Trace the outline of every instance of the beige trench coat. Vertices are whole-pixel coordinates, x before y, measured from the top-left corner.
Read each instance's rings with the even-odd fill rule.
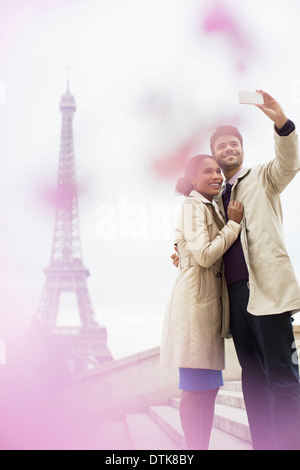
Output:
[[[160,365],[164,367],[175,367],[198,368],[221,370],[225,368],[224,349],[224,337],[227,337],[229,329],[229,307],[226,283],[222,271],[223,267],[222,256],[237,238],[241,229],[241,225],[233,221],[229,221],[225,226],[212,204],[197,191],[193,190],[183,204],[177,227],[175,231],[175,241],[177,245],[180,258],[179,272],[167,305],[162,335],[160,355]]]
[[[241,242],[249,273],[249,296],[248,311],[254,315],[267,315],[278,314],[290,311],[294,314],[300,310],[300,287],[285,245],[283,233],[282,218],[282,211],[280,197],[281,193],[300,170],[297,134],[295,130],[289,136],[279,136],[274,130],[275,150],[275,158],[268,162],[249,169],[245,169],[239,176],[232,188],[231,198],[240,202],[244,205],[244,217],[242,223]],[[214,201],[218,204],[220,213],[225,217],[221,193]]]

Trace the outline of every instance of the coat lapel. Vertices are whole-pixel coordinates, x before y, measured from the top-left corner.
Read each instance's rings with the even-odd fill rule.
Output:
[[[192,190],[189,196],[194,198],[198,201],[205,204],[208,207],[210,207],[214,217],[214,219],[219,229],[222,229],[226,221],[224,222],[222,217],[219,212],[219,210],[217,206],[214,202],[212,202],[205,198],[202,194],[195,190]],[[222,198],[221,196],[221,200],[222,202]]]
[[[214,202],[218,209],[219,217],[220,215],[223,220],[225,224],[226,222],[225,212],[224,208],[222,196],[224,190],[225,184],[224,184],[221,189],[219,194],[214,198]],[[231,199],[234,199],[235,194],[238,183],[250,172],[250,169],[246,168],[245,167],[233,185],[231,196]]]

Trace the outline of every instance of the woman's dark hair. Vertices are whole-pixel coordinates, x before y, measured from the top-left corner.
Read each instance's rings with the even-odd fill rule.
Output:
[[[197,155],[188,161],[185,167],[185,175],[179,178],[177,182],[175,190],[177,194],[187,196],[189,196],[190,193],[194,188],[193,184],[190,181],[190,177],[196,176],[197,171],[204,159],[210,158],[211,159],[215,159],[210,155],[202,154],[204,155]]]
[[[236,127],[227,125],[222,125],[224,126],[219,126],[212,135],[210,141],[210,146],[212,154],[212,155],[216,154],[214,152],[214,145],[216,140],[219,136],[226,135],[232,135],[238,138],[241,144],[242,149],[243,147],[243,140],[241,135],[239,131]]]

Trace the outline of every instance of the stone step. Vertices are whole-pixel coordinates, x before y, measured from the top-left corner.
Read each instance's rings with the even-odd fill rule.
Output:
[[[97,433],[99,444],[95,449],[104,450],[113,450],[117,449],[122,450],[132,450],[134,449],[126,424],[126,422],[122,419],[118,420],[111,420],[103,421],[100,425],[100,429]]]
[[[217,427],[228,433],[233,435],[247,442],[251,443],[251,439],[249,426],[246,411],[245,409],[220,404],[216,403],[215,407],[214,424]]]
[[[216,401],[214,421],[214,426],[250,444],[251,446],[251,440],[249,427],[241,385],[241,381],[227,381],[219,392]],[[171,406],[178,410],[180,401],[180,397],[172,397],[169,401],[170,406]]]
[[[229,381],[225,381],[223,386],[219,389],[222,390],[228,390],[242,392],[242,388],[241,381],[233,380]]]
[[[179,413],[178,409],[172,406],[168,405],[154,405],[148,407],[148,413],[151,417],[172,439],[180,449],[187,449],[187,447],[181,424]]]
[[[180,448],[186,450],[187,448],[181,424],[178,408],[170,405],[156,406],[150,406],[148,410],[149,415],[167,432]],[[227,431],[225,431],[221,428],[213,426],[210,444],[210,450],[251,450],[252,448],[250,443]],[[174,403],[178,403],[177,399]]]
[[[168,433],[164,431],[163,427],[157,424],[148,413],[129,413],[125,415],[125,420],[132,445],[134,450],[180,450],[180,448]]]
[[[167,405],[148,406],[147,412],[126,414],[124,421],[110,421],[102,423],[100,433],[100,449],[155,450],[186,450],[187,446],[181,424],[179,412],[180,397],[171,397]],[[249,428],[240,381],[225,382],[219,392],[216,400],[214,422],[210,443],[210,450],[252,450]]]
[[[227,432],[226,432],[215,426],[213,426],[212,431],[210,442],[209,450],[253,450],[251,443],[237,437]]]
[[[220,389],[216,399],[216,403],[217,403],[234,407],[239,408],[245,409],[245,405],[243,396],[242,392],[240,392],[233,390],[226,390]],[[173,397],[169,399],[169,404],[174,407],[178,409],[179,409],[180,398],[178,397]]]
[[[228,390],[220,389],[216,399],[216,403],[238,408],[245,409],[245,405],[243,395],[243,393],[238,391],[232,390]]]

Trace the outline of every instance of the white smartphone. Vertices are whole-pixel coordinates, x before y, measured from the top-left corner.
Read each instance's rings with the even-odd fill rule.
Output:
[[[264,99],[262,93],[258,92],[254,92],[240,91],[239,94],[239,102],[242,104],[262,104],[264,103]]]

